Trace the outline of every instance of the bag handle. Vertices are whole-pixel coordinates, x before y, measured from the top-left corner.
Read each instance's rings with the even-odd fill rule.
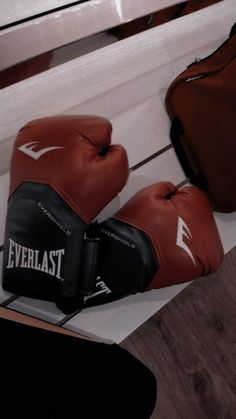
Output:
[[[195,173],[190,163],[180,138],[184,133],[183,127],[181,122],[178,117],[174,117],[171,124],[170,135],[171,140],[178,159],[183,169],[186,176],[192,184],[198,187],[202,190],[206,191],[208,188],[207,182],[205,176],[199,173]]]

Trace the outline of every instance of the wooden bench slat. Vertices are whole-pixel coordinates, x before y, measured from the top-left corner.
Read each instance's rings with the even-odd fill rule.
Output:
[[[55,8],[69,4],[73,1],[70,0],[42,0],[38,1],[26,0],[21,0],[19,3],[19,0],[1,0],[0,13],[0,26],[6,25],[15,22],[47,11]]]
[[[136,18],[164,8],[180,2],[179,0],[142,0],[119,0],[119,2],[112,0],[92,0],[76,5],[27,22],[5,30],[0,35],[1,58],[0,69],[6,68],[32,57],[76,41],[83,38],[108,29],[128,21]],[[11,12],[8,8],[9,1],[6,0],[2,6],[3,10],[0,14],[0,26],[9,23],[10,19],[18,20],[21,16],[26,17],[52,8],[52,2],[28,2],[19,8],[19,2],[15,5],[15,9],[11,6]],[[69,3],[65,1],[59,1],[58,6]],[[13,9],[15,16],[11,13]]]
[[[50,302],[34,299],[24,297],[20,297],[7,306],[8,307],[25,314],[39,318],[39,319],[48,321],[55,324],[62,320],[65,316],[56,306],[55,304]]]
[[[134,113],[130,107],[138,106],[137,112],[147,105],[141,102],[150,100],[149,108],[150,116],[146,115],[146,125],[150,130],[158,125],[158,129],[163,130],[165,137],[159,136],[157,131],[157,143],[155,143],[155,130],[151,131],[154,135],[150,141],[157,146],[155,150],[150,148],[143,144],[143,153],[139,148],[140,156],[133,158],[132,153],[137,143],[141,144],[143,139],[135,133],[129,142],[124,141],[126,146],[130,148],[129,157],[132,164],[138,162],[159,149],[158,141],[164,139],[165,145],[168,140],[166,136],[166,118],[163,101],[165,93],[169,84],[180,71],[199,54],[203,55],[221,42],[228,35],[228,31],[234,19],[233,12],[236,8],[236,3],[231,0],[226,0],[207,9],[185,17],[108,46],[26,80],[15,84],[0,91],[0,98],[2,105],[0,109],[0,118],[5,122],[0,129],[0,156],[1,154],[1,142],[11,141],[22,126],[30,120],[40,117],[62,113],[93,113],[108,117],[116,123],[115,119],[123,112],[127,109],[127,124],[130,116]],[[142,119],[137,126],[130,127],[129,134],[134,130],[142,132]],[[179,52],[179,45],[181,45],[181,58]],[[186,21],[186,30],[182,29]],[[151,103],[157,109],[151,109]],[[221,6],[225,3],[230,7]],[[224,25],[220,24],[223,19]]]
[[[154,290],[144,293],[135,294],[113,302],[99,306],[89,308],[80,312],[63,325],[68,329],[78,332],[89,337],[107,342],[114,342],[119,343],[123,340],[142,324],[183,289],[189,284],[181,284],[176,286],[168,287],[158,290]]]
[[[224,254],[231,250],[235,245],[236,247],[236,212],[228,213],[221,213],[215,212],[214,215],[220,235],[222,242],[224,250]]]
[[[85,1],[57,0],[40,0],[40,2],[36,2],[31,0],[21,0],[21,3],[17,0],[1,0],[0,15],[0,26],[6,25],[41,13],[53,11],[56,8],[68,5],[68,7],[61,11],[57,12],[57,16],[63,15],[68,9],[72,9],[75,14],[77,10],[85,8],[86,10],[90,8],[90,13],[96,14],[100,9],[105,14],[106,20],[112,19],[112,17],[118,15],[119,19],[119,23],[144,15],[148,14],[156,10],[159,10],[179,2],[178,0],[152,0],[145,0],[145,3],[141,0],[101,0],[99,1],[95,0]],[[78,4],[74,6],[69,5],[76,2]]]

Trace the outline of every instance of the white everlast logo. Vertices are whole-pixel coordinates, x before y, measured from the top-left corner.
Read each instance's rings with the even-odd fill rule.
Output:
[[[39,143],[38,141],[32,141],[25,144],[21,145],[18,149],[24,153],[25,154],[36,160],[37,160],[42,156],[47,153],[53,150],[60,149],[64,149],[65,147],[54,146],[50,147],[41,148],[41,149],[37,151],[33,150]]]
[[[112,292],[104,282],[105,281],[101,281],[101,277],[99,275],[97,278],[96,287],[96,291],[92,294],[86,297],[84,297],[84,302],[89,299],[104,293],[108,294]]]
[[[196,267],[196,263],[193,255],[190,249],[184,241],[185,236],[186,238],[186,239],[190,241],[192,239],[192,235],[190,229],[181,217],[178,217],[178,225],[177,236],[176,245],[182,248],[189,256],[193,262]]]
[[[54,276],[62,281],[61,275],[62,257],[65,253],[65,249],[52,250],[48,251],[42,251],[29,248],[23,246],[17,243],[11,239],[9,239],[9,249],[7,269],[16,268],[25,268],[32,269],[43,272],[50,275]]]

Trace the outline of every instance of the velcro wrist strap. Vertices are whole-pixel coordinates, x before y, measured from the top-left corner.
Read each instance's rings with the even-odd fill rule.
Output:
[[[99,238],[87,237],[85,233],[82,254],[81,265],[78,284],[78,293],[86,296],[91,295],[94,291],[96,287],[98,257],[98,255],[100,240]]]

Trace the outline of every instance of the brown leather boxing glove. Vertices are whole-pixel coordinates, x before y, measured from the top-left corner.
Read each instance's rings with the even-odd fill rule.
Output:
[[[97,215],[118,193],[126,183],[128,176],[128,161],[125,149],[119,145],[111,145],[112,126],[108,120],[95,116],[57,116],[35,120],[25,125],[19,132],[14,145],[11,163],[10,193],[7,212],[4,248],[3,277],[3,288],[8,291],[20,295],[53,301],[65,301],[70,307],[70,300],[75,294],[79,297],[81,292],[86,295],[93,290],[93,264],[89,274],[85,270],[84,257],[86,258],[85,249],[89,248],[91,254],[96,255],[96,241],[86,239],[86,232],[88,225]]]
[[[216,271],[223,259],[223,250],[216,224],[207,199],[203,192],[192,186],[188,186],[178,189],[172,184],[168,182],[162,182],[144,188],[134,196],[111,218],[99,225],[101,245],[100,250],[96,292],[90,296],[84,298],[84,306],[100,304],[120,298],[126,295],[185,282],[201,277]]]

